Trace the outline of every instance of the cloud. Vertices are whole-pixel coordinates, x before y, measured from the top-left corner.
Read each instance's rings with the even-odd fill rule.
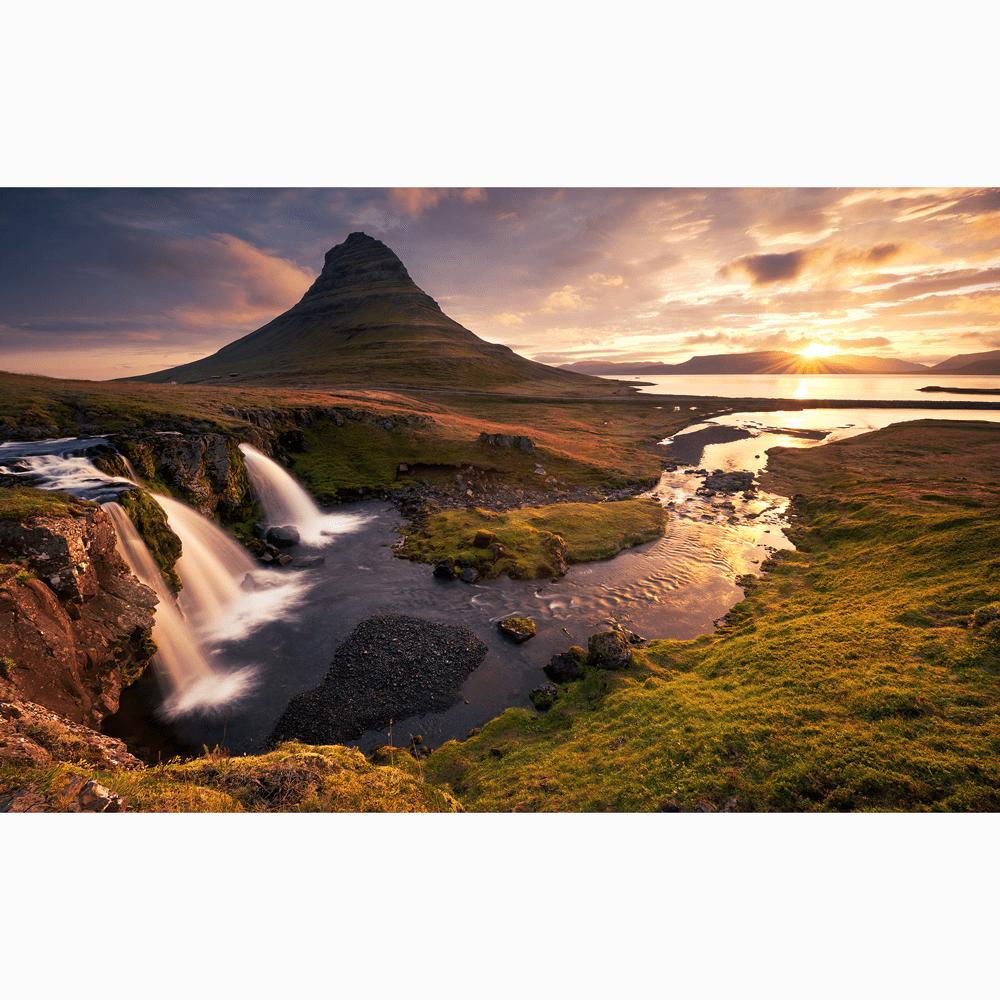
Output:
[[[741,273],[750,278],[752,285],[758,287],[779,282],[792,281],[802,274],[810,260],[816,257],[815,251],[801,249],[792,252],[777,254],[754,254],[741,257],[729,262],[721,267],[717,273],[721,277],[728,279]]]
[[[621,275],[618,275],[610,278],[600,273],[595,273],[588,276],[588,280],[591,285],[622,288],[627,290],[628,286]]]
[[[840,338],[829,341],[840,350],[845,352],[849,352],[860,349],[871,348],[891,347],[893,342],[889,339],[881,336],[874,336],[870,337],[848,338]]]
[[[393,188],[388,191],[389,200],[394,209],[417,220],[425,211],[437,207],[441,202],[457,193],[464,203],[470,205],[487,199],[487,193],[481,188],[456,189],[452,188]]]
[[[527,314],[520,314],[503,313],[490,317],[489,319],[506,327],[517,325],[523,325],[524,321],[523,316]]]
[[[552,292],[546,297],[541,312],[546,313],[553,313],[580,310],[591,308],[591,305],[580,296],[577,289],[570,285],[565,285],[562,289]]]

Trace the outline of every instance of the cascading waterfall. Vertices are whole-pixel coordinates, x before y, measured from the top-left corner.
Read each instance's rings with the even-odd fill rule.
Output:
[[[182,541],[182,553],[175,567],[184,585],[177,601],[184,614],[191,619],[217,617],[244,595],[241,585],[247,574],[256,568],[248,553],[224,532],[185,504],[167,496],[151,493],[152,498],[164,509],[169,526]]]
[[[370,519],[364,515],[336,513],[323,513],[313,499],[297,481],[277,463],[248,444],[240,444],[239,448],[244,457],[244,462],[254,490],[262,506],[267,526],[293,525],[298,529],[301,542],[311,545],[321,545],[332,536],[354,530]]]
[[[116,531],[119,551],[137,577],[156,592],[159,602],[154,613],[153,639],[159,648],[152,661],[166,698],[158,714],[168,719],[199,710],[203,711],[229,703],[248,690],[251,685],[253,669],[248,667],[231,673],[222,672],[213,664],[209,655],[201,646],[178,607],[161,572],[125,510],[112,500],[101,505],[111,518]]]
[[[175,566],[183,585],[177,602],[185,617],[203,640],[230,640],[244,637],[261,624],[279,618],[289,619],[298,597],[309,582],[305,576],[277,575],[256,565],[244,548],[216,525],[185,504],[170,497],[152,493],[153,497],[165,511],[169,526],[181,540],[182,554]]]

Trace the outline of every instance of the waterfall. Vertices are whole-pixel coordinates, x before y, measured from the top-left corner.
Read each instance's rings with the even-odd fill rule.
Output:
[[[181,540],[182,554],[175,565],[183,586],[177,601],[182,613],[203,640],[229,640],[243,638],[260,625],[278,618],[289,620],[296,600],[309,583],[307,576],[275,574],[256,565],[245,549],[224,531],[192,508],[173,498],[154,493],[150,494],[165,511],[169,526]]]
[[[124,509],[115,502],[107,502],[101,505],[111,518],[116,531],[119,551],[137,577],[156,592],[159,602],[154,613],[153,639],[159,648],[152,661],[166,698],[158,713],[167,719],[198,710],[204,711],[230,702],[250,688],[252,667],[225,674],[217,668],[203,649],[175,603],[165,580],[148,549]]]
[[[369,516],[340,513],[324,513],[300,484],[277,463],[248,444],[240,444],[240,448],[251,483],[263,509],[265,522],[269,526],[293,525],[298,529],[301,542],[311,545],[323,545],[327,539],[338,534],[353,531],[369,520]]]
[[[221,614],[232,604],[240,600],[246,592],[240,588],[245,576],[256,568],[247,551],[223,531],[184,503],[152,492],[151,497],[164,509],[170,527],[181,540],[182,552],[176,567],[184,586],[177,600],[184,614],[193,619],[198,617],[213,618]]]

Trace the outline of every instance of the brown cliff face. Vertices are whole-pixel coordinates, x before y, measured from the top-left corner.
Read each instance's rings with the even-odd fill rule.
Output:
[[[481,391],[544,391],[555,394],[598,394],[609,391],[608,382],[589,376],[560,370],[522,358],[505,346],[487,343],[443,313],[435,301],[415,285],[398,256],[381,242],[357,231],[326,254],[323,270],[299,303],[258,330],[230,344],[207,359],[146,376],[144,380],[156,382],[197,382],[221,379],[224,384],[293,384],[297,382],[383,388],[430,388]]]
[[[70,502],[70,516],[32,516],[19,523],[0,520],[0,683],[6,701],[15,697],[41,705],[75,722],[97,729],[103,716],[117,711],[121,688],[142,673],[152,652],[149,636],[157,597],[135,578],[115,549],[116,537],[109,517],[99,508],[79,502]]]

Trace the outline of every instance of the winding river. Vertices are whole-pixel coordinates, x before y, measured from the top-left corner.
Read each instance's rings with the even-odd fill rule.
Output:
[[[766,464],[766,449],[777,444],[808,448],[822,441],[801,431],[829,431],[830,440],[899,421],[944,413],[883,410],[823,410],[727,415],[710,423],[742,427],[748,437],[702,448],[692,439],[701,461],[664,474],[651,494],[672,512],[664,536],[604,562],[575,565],[559,581],[440,581],[427,566],[398,559],[393,551],[403,519],[389,503],[368,501],[320,511],[328,529],[307,532],[291,555],[323,555],[323,561],[306,568],[256,568],[244,602],[191,623],[207,656],[218,671],[248,679],[239,696],[210,710],[195,710],[164,722],[153,717],[162,698],[152,677],[123,692],[122,709],[104,728],[165,754],[219,744],[238,754],[258,751],[292,696],[315,687],[327,673],[334,652],[360,622],[374,614],[403,614],[470,628],[488,647],[487,657],[465,682],[460,703],[441,713],[394,720],[391,733],[397,745],[419,734],[430,748],[460,738],[510,706],[530,707],[529,692],[546,680],[542,669],[553,654],[586,642],[592,633],[619,626],[648,637],[686,639],[708,632],[742,596],[736,577],[754,571],[775,549],[792,547],[781,531],[786,499],[760,492],[751,500],[739,494],[707,496],[696,492],[705,479],[699,468],[760,470]],[[84,458],[69,454],[102,439],[0,444],[0,468],[43,479],[42,485],[109,500],[126,483],[103,476]],[[512,614],[530,616],[537,624],[536,638],[517,646],[500,635],[495,622]],[[353,744],[366,751],[387,740],[388,728],[367,733]],[[952,419],[1000,419],[1000,411],[948,412]],[[681,434],[696,435],[707,425],[694,425]]]

